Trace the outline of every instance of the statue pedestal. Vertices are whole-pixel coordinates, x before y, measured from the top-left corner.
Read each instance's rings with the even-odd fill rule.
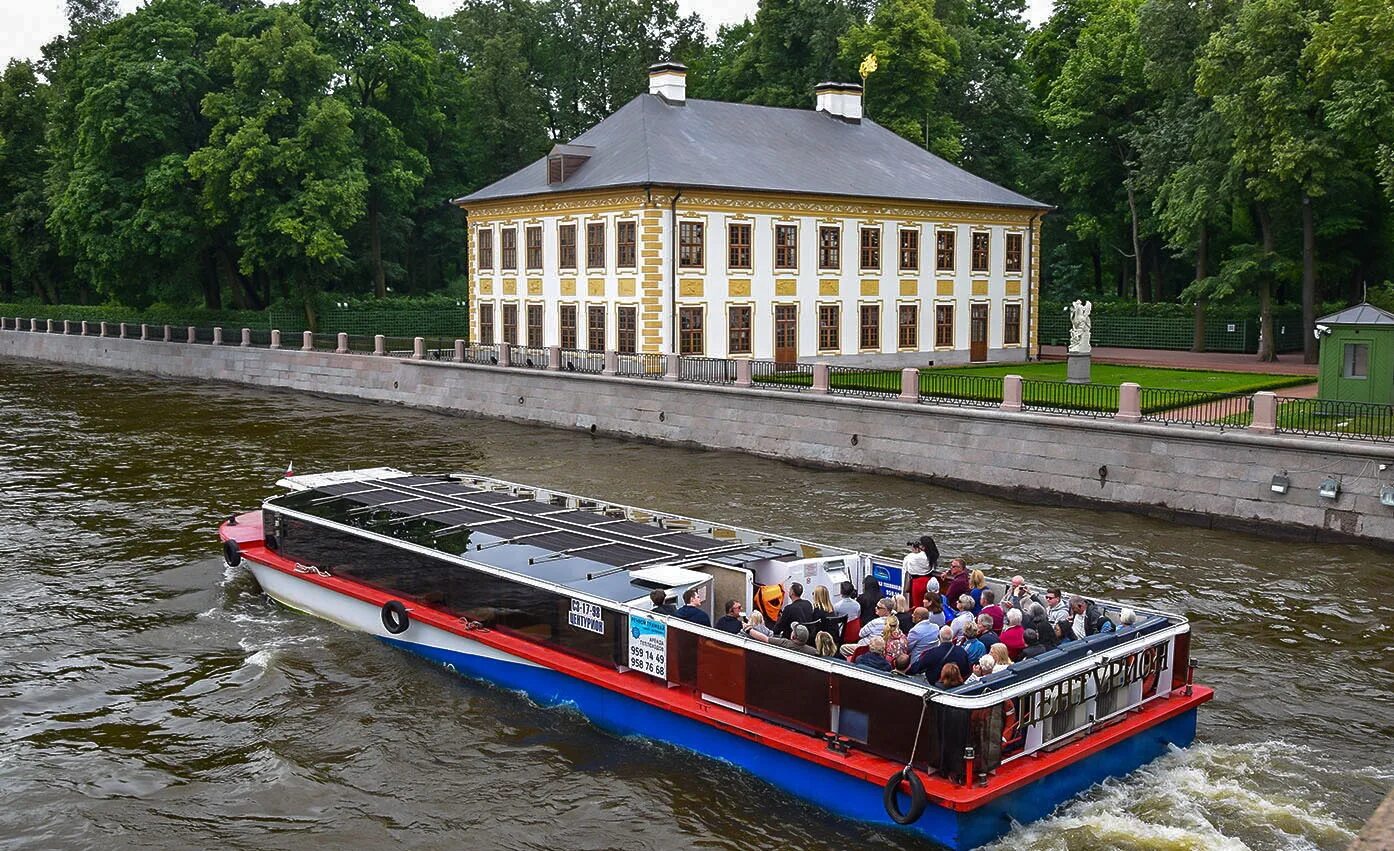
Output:
[[[1068,352],[1067,357],[1067,383],[1074,384],[1087,384],[1091,382],[1091,353]]]

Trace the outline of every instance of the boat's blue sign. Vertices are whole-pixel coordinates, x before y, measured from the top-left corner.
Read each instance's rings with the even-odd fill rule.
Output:
[[[603,635],[605,634],[605,623],[603,619],[601,606],[586,601],[571,599],[568,621],[571,626]]]
[[[666,636],[667,628],[664,622],[637,614],[630,614],[629,668],[666,680]]]

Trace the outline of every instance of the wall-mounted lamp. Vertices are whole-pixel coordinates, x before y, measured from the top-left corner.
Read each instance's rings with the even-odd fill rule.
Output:
[[[1394,507],[1394,485],[1382,485],[1380,492],[1380,501],[1382,505]]]
[[[1338,497],[1341,489],[1340,481],[1333,477],[1327,477],[1320,485],[1318,491],[1319,496],[1324,498],[1333,500]]]
[[[1279,494],[1286,494],[1290,486],[1290,481],[1285,471],[1273,476],[1271,481],[1270,488],[1272,492]]]

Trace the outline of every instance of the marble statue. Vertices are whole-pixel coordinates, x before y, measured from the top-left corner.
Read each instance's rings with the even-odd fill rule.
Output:
[[[1068,352],[1072,354],[1089,354],[1091,350],[1091,319],[1092,303],[1087,301],[1075,300],[1067,309],[1070,315],[1071,325],[1068,348]]]

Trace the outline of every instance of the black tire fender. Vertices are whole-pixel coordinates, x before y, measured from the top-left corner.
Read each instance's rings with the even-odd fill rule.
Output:
[[[242,559],[239,546],[237,542],[233,540],[226,540],[223,545],[223,552],[226,564],[235,567],[241,563]]]
[[[404,604],[397,600],[391,600],[383,606],[381,615],[383,624],[389,633],[396,635],[403,633],[410,627],[410,618]]]
[[[887,813],[897,824],[904,825],[912,824],[922,816],[927,804],[926,790],[916,771],[907,766],[888,780],[883,789],[883,803]],[[897,795],[903,782],[908,785],[911,798],[909,808],[903,813],[900,809]]]

